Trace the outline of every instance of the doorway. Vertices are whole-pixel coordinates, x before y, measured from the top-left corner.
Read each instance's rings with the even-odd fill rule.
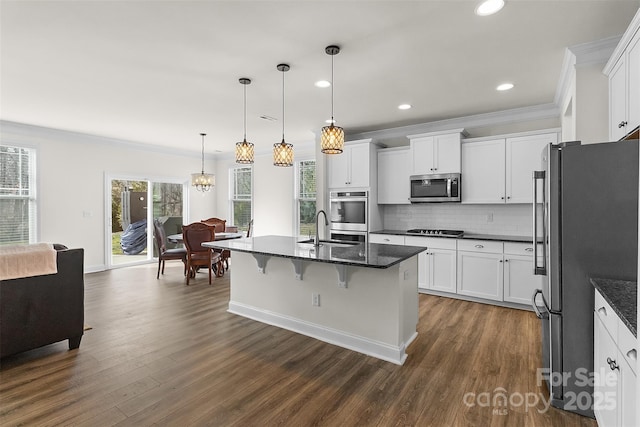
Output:
[[[183,195],[188,194],[185,182],[179,182],[169,179],[143,179],[130,176],[110,176],[107,180],[107,185],[109,190],[107,206],[109,207],[106,235],[107,247],[107,268],[113,268],[150,262],[158,254],[154,242],[152,225],[154,220],[158,220],[165,229],[167,235],[181,233],[183,218],[187,215],[186,208],[187,204]]]

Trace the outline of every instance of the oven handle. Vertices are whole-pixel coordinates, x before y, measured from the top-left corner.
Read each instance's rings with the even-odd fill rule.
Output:
[[[369,198],[363,197],[355,197],[353,198],[349,197],[346,197],[342,198],[333,198],[329,200],[332,202],[367,202]]]

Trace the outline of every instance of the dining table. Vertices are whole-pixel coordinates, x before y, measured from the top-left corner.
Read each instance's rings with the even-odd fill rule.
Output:
[[[216,241],[223,240],[236,239],[244,237],[244,233],[234,232],[216,232],[214,239]],[[183,234],[173,234],[166,236],[168,240],[173,243],[183,243]]]

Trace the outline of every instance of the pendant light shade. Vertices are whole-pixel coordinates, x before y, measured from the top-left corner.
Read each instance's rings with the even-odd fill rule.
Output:
[[[285,120],[285,96],[284,73],[290,69],[290,66],[286,64],[278,64],[277,69],[282,72],[283,79],[282,82],[282,91],[283,95],[282,100],[282,142],[274,144],[273,153],[273,162],[274,166],[285,167],[293,166],[294,156],[294,152],[293,145],[285,142],[284,132]]]
[[[251,80],[247,78],[240,78],[239,81],[244,87],[244,137],[242,142],[237,142],[235,150],[236,163],[245,164],[254,164],[254,144],[246,141],[246,86],[251,83]]]
[[[344,130],[340,127],[334,126],[335,121],[333,115],[334,93],[334,76],[333,57],[340,52],[340,47],[333,45],[325,47],[325,52],[332,57],[331,76],[331,124],[322,128],[321,137],[321,151],[326,154],[339,154],[343,152],[344,142]]]
[[[199,191],[205,192],[210,190],[211,188],[215,186],[215,175],[211,174],[206,174],[204,171],[204,138],[206,135],[205,133],[201,133],[202,139],[202,166],[201,173],[195,173],[191,174],[191,184]]]

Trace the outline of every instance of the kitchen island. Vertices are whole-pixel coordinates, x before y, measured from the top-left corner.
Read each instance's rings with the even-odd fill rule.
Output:
[[[417,256],[424,248],[408,246],[395,246],[375,244],[355,244],[324,242],[318,248],[311,242],[300,242],[299,238],[284,236],[263,236],[235,240],[208,242],[202,246],[232,250],[232,261],[229,312],[290,330],[397,364],[403,364],[407,356],[405,350],[417,335],[416,328],[418,320]]]

